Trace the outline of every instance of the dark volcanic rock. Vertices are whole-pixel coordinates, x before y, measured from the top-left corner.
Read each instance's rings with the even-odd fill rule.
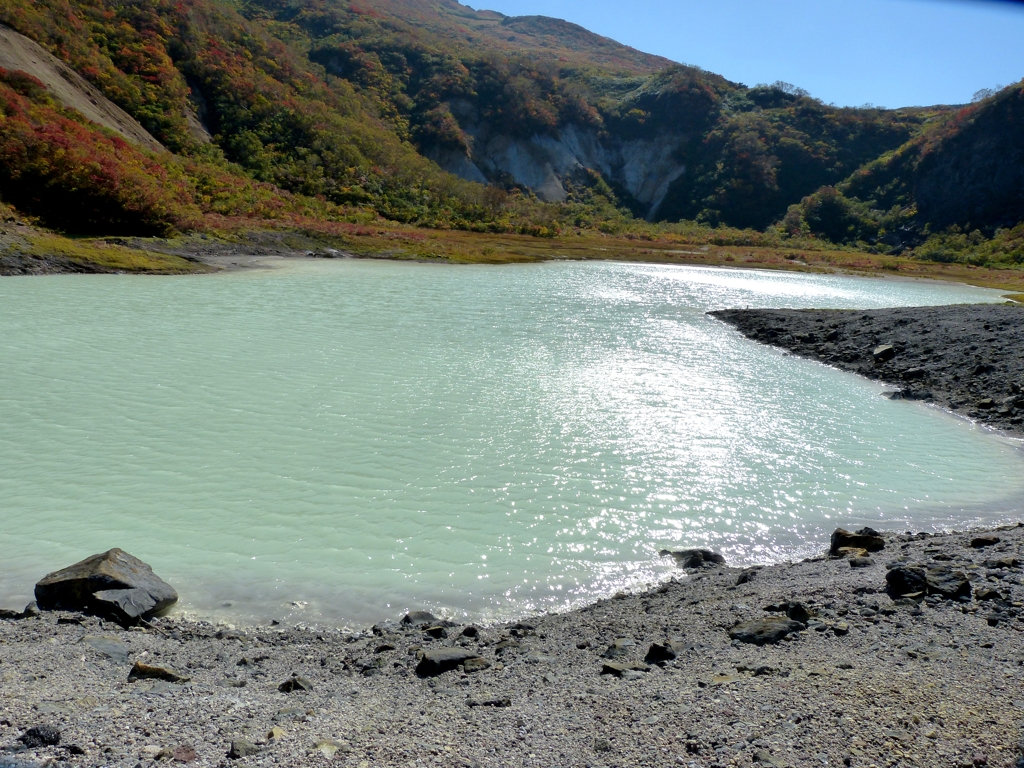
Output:
[[[303,691],[307,692],[312,691],[314,687],[311,681],[304,677],[296,675],[293,676],[279,685],[278,690],[284,693],[291,693],[297,691]]]
[[[422,677],[429,677],[436,676],[455,669],[460,665],[470,660],[479,658],[478,653],[460,648],[443,648],[434,650],[425,651],[416,669],[416,674]]]
[[[413,611],[405,615],[401,621],[403,625],[418,627],[426,625],[431,626],[437,625],[439,621],[434,615],[426,611]]]
[[[999,537],[992,535],[988,535],[984,536],[976,537],[971,540],[970,545],[972,548],[979,549],[998,544],[1001,541]]]
[[[1024,434],[1024,399],[1020,390],[1019,373],[1024,367],[1024,306],[1017,304],[984,304],[868,310],[724,310],[711,313],[752,339],[899,387],[899,400],[931,399],[938,405],[955,410],[965,409],[966,416],[1014,434]]]
[[[34,586],[37,605],[44,610],[81,611],[112,618],[123,623],[132,623],[167,609],[178,600],[178,595],[172,587],[154,574],[150,566],[122,550],[114,548],[105,553],[92,556],[76,564],[46,576]]]
[[[839,555],[841,549],[862,549],[872,553],[884,549],[885,543],[877,531],[869,528],[860,529],[856,534],[841,528],[837,528],[831,536],[830,549],[830,554],[834,556]]]
[[[972,590],[970,582],[964,573],[945,566],[939,566],[926,569],[926,577],[929,594],[937,594],[949,599],[970,598]]]
[[[804,624],[787,618],[771,617],[739,623],[728,631],[731,639],[746,643],[757,645],[773,644],[783,640],[786,636],[804,629]]]
[[[660,556],[671,556],[675,559],[678,566],[684,568],[698,568],[708,565],[725,565],[725,559],[722,555],[706,549],[689,549],[678,551],[660,550]]]
[[[889,593],[894,597],[919,594],[939,595],[948,599],[969,598],[971,594],[971,584],[963,572],[954,570],[947,566],[938,566],[928,567],[899,565],[890,569],[886,576]]]
[[[676,659],[684,647],[683,643],[671,640],[664,643],[653,643],[650,647],[644,659],[646,663],[655,663],[671,661]]]
[[[59,744],[61,739],[61,733],[56,727],[48,725],[43,725],[31,728],[18,739],[27,749],[36,749],[45,746],[54,746]]]
[[[917,566],[906,566],[900,565],[890,569],[886,575],[887,589],[893,597],[919,593],[923,594],[927,592],[927,580],[924,568]]]

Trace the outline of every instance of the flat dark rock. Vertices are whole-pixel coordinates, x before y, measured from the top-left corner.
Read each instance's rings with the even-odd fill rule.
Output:
[[[173,588],[153,573],[151,566],[117,548],[95,555],[69,567],[49,574],[35,585],[36,602],[41,610],[56,610],[79,611],[112,618],[123,623],[132,623],[166,610],[179,599]]]
[[[1024,435],[1024,385],[1019,376],[1024,367],[1024,306],[1017,304],[981,304],[866,310],[735,309],[712,312],[712,316],[731,324],[749,338],[894,386],[899,400],[926,400],[1012,434]]]
[[[455,669],[461,664],[472,659],[480,658],[476,652],[460,648],[444,648],[425,651],[416,669],[417,676],[426,677],[436,676]]]
[[[61,739],[61,733],[56,727],[48,725],[44,725],[31,728],[18,738],[27,749],[34,749],[46,746],[54,746],[59,744]]]
[[[794,632],[798,632],[804,629],[804,624],[787,618],[769,617],[739,623],[729,630],[729,635],[731,639],[746,643],[757,645],[775,644]]]
[[[408,626],[412,626],[417,627],[427,625],[433,626],[438,624],[439,620],[432,614],[426,611],[413,611],[406,614],[401,620],[401,624]]]
[[[675,559],[678,566],[687,569],[698,568],[708,565],[724,565],[726,561],[722,555],[706,549],[689,549],[678,551],[660,550],[660,556],[671,556]]]
[[[628,672],[648,672],[649,668],[643,664],[616,662],[608,661],[603,664],[601,672],[602,675],[609,674],[620,677],[624,676]]]
[[[133,666],[128,678],[130,680],[148,679],[159,680],[174,683],[181,683],[188,682],[189,678],[180,674],[173,670],[165,667],[157,666],[151,666],[137,661]]]
[[[925,567],[917,565],[899,565],[890,569],[886,575],[887,588],[891,596],[896,597],[919,594],[938,595],[948,599],[969,598],[971,594],[971,585],[966,575],[947,566],[939,566]]]

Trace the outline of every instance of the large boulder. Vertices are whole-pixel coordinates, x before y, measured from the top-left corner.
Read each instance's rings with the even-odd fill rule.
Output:
[[[838,527],[831,536],[830,556],[840,556],[848,553],[840,553],[841,549],[854,548],[874,552],[884,549],[885,544],[884,540],[878,532],[866,527],[854,533]]]
[[[124,624],[131,624],[164,611],[178,601],[178,595],[173,588],[153,573],[149,565],[120,549],[115,548],[101,554],[94,555],[69,567],[49,574],[35,585],[36,602],[41,610],[79,611],[112,618]]]

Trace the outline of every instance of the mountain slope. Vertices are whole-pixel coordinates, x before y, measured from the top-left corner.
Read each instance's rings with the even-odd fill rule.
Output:
[[[350,221],[390,220],[432,227],[498,232],[556,232],[573,227],[619,231],[632,219],[752,228],[898,249],[910,242],[892,231],[971,225],[986,235],[1021,220],[1020,106],[1003,93],[963,112],[948,108],[887,110],[834,108],[785,83],[753,88],[623,46],[556,18],[504,16],[446,0],[317,0],[4,0],[0,21],[35,43],[0,30],[0,53],[10,63],[0,81],[8,121],[0,126],[0,193],[6,202],[61,230],[101,232],[134,221],[138,232],[213,226],[215,216]],[[123,151],[106,129],[118,131],[138,145]],[[78,73],[59,76],[62,65]]]

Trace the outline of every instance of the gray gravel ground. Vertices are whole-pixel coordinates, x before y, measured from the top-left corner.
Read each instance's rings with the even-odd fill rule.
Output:
[[[1017,436],[1024,436],[1024,306],[1014,303],[857,310],[730,309],[709,313],[732,325],[749,338],[894,386],[896,397],[930,402],[976,421]]]
[[[83,766],[223,765],[452,766],[606,766],[924,766],[931,768],[1017,765],[1021,735],[1024,618],[1021,567],[1024,527],[995,530],[1000,543],[972,549],[972,533],[928,537],[886,534],[886,548],[855,569],[847,559],[818,559],[748,572],[721,566],[690,570],[650,593],[618,596],[575,612],[481,628],[476,638],[451,625],[440,638],[393,622],[354,635],[326,628],[232,627],[165,617],[151,627],[126,630],[96,618],[60,613],[0,622],[0,766],[78,765]],[[969,576],[975,595],[968,601],[892,598],[885,593],[887,565],[900,561],[952,566]],[[776,645],[758,646],[731,641],[728,630],[740,621],[782,615],[769,609],[795,601],[807,607],[806,628]],[[491,664],[480,672],[456,669],[432,678],[418,677],[416,649],[468,648]],[[190,681],[128,680],[135,661],[176,670]],[[27,749],[18,738],[41,724],[59,728],[61,744]],[[659,665],[642,663],[651,644],[675,640],[678,657]],[[607,649],[615,643],[622,662],[640,667],[621,676],[602,674]],[[258,751],[236,759],[227,757],[232,742],[244,738]],[[296,690],[283,694],[278,686],[298,675]]]

